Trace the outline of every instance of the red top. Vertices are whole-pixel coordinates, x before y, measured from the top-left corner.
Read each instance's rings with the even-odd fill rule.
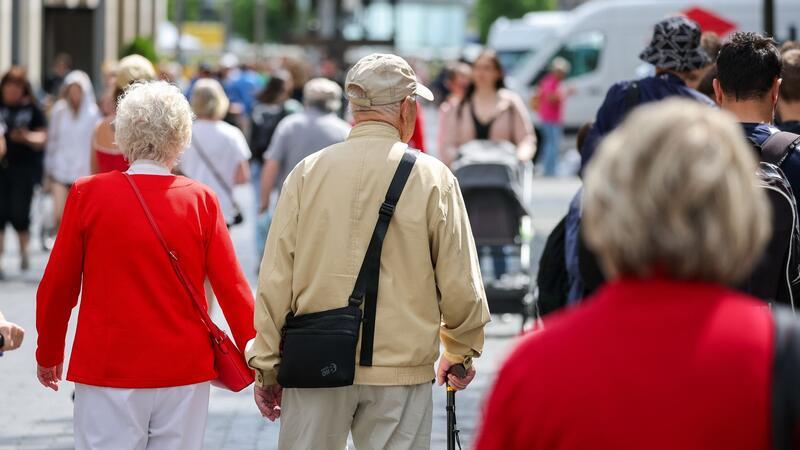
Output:
[[[116,154],[108,153],[98,149],[95,150],[97,161],[97,167],[98,173],[104,173],[114,171],[118,171],[122,172],[127,171],[129,165],[123,154]]]
[[[424,153],[425,151],[424,118],[424,111],[421,105],[417,102],[417,111],[415,123],[415,127],[411,138],[408,144],[412,148],[419,150]]]
[[[486,407],[477,450],[586,450],[709,450],[766,450],[770,448],[771,380],[774,329],[771,314],[765,304],[715,285],[651,280],[615,282],[583,305],[545,323],[545,331],[525,337],[503,367]]]
[[[153,388],[186,385],[215,379],[212,344],[195,306],[178,280],[132,189],[121,173],[113,172],[77,180],[70,192],[57,238],[37,294],[38,364],[47,368],[63,362],[65,338],[69,317],[81,294],[81,305],[67,380],[90,385],[125,388]],[[204,280],[208,277],[240,350],[254,336],[252,292],[239,265],[216,197],[208,187],[183,177],[152,175],[133,175],[167,242],[176,252],[190,282],[198,292],[204,293]]]

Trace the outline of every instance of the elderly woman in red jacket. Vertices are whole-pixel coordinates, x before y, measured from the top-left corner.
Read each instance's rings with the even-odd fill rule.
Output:
[[[76,383],[74,417],[76,449],[202,449],[209,397],[209,382],[217,377],[211,340],[193,300],[186,293],[125,175],[116,171],[77,180],[70,190],[61,227],[37,295],[38,377],[42,385],[57,390],[61,379],[66,331],[70,315],[80,296],[81,303],[67,379]],[[130,163],[128,173],[140,191],[169,247],[177,254],[189,284],[199,293],[204,292],[204,280],[208,277],[239,349],[254,335],[252,292],[238,263],[217,198],[208,187],[170,172],[191,139],[192,114],[188,103],[177,87],[159,81],[132,85],[119,103],[115,123],[116,141]]]
[[[582,305],[546,322],[544,331],[525,338],[502,368],[487,405],[477,448],[481,450],[635,450],[708,450],[764,450],[790,447],[798,415],[785,406],[798,400],[797,376],[786,378],[784,370],[800,368],[797,323],[788,315],[794,335],[791,339],[776,339],[776,325],[788,317],[763,303],[727,288],[746,277],[759,259],[769,235],[770,214],[764,188],[757,186],[755,153],[731,115],[680,99],[638,108],[619,130],[607,137],[588,170],[585,180],[584,226],[587,242],[599,256],[610,283]],[[782,353],[786,343],[794,343],[794,354]]]

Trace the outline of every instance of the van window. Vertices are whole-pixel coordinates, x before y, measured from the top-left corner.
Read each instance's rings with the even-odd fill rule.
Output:
[[[579,76],[595,71],[598,67],[605,40],[603,33],[594,31],[578,34],[571,38],[560,50],[556,55],[566,59],[571,65],[571,70],[568,78]]]
[[[604,47],[605,37],[601,32],[594,31],[577,34],[569,39],[550,60],[551,61],[557,57],[565,58],[571,65],[571,70],[567,78],[571,78],[587,74],[597,70]],[[531,85],[536,85],[546,75],[549,70],[550,63],[548,63],[544,70],[535,77]]]
[[[501,51],[497,51],[497,56],[505,72],[510,74],[516,68],[520,61],[529,57],[534,54],[534,50],[505,50]]]

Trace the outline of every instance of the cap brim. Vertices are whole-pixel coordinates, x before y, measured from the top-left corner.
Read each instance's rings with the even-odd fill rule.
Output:
[[[434,101],[434,96],[432,92],[429,88],[418,82],[417,81],[415,92],[415,94],[429,101]]]

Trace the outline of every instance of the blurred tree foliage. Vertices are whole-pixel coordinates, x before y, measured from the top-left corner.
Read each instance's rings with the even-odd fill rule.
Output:
[[[214,7],[207,9],[203,7],[209,2],[202,0],[182,0],[184,9],[183,16],[184,21],[197,21],[206,20],[223,22],[223,8],[231,8],[232,29],[233,35],[252,41],[254,37],[254,15],[256,11],[256,0],[215,0],[211,2]],[[291,32],[297,21],[296,1],[292,0],[266,0],[266,39],[273,42],[284,41]],[[174,20],[175,6],[175,0],[168,0],[168,20]]]
[[[154,64],[158,61],[158,58],[153,39],[149,37],[138,36],[126,44],[120,53],[120,58],[134,54],[142,55]]]
[[[555,8],[556,0],[477,0],[474,11],[482,42],[486,42],[491,24],[499,17],[518,18],[522,17],[525,13],[533,11],[551,10]]]

